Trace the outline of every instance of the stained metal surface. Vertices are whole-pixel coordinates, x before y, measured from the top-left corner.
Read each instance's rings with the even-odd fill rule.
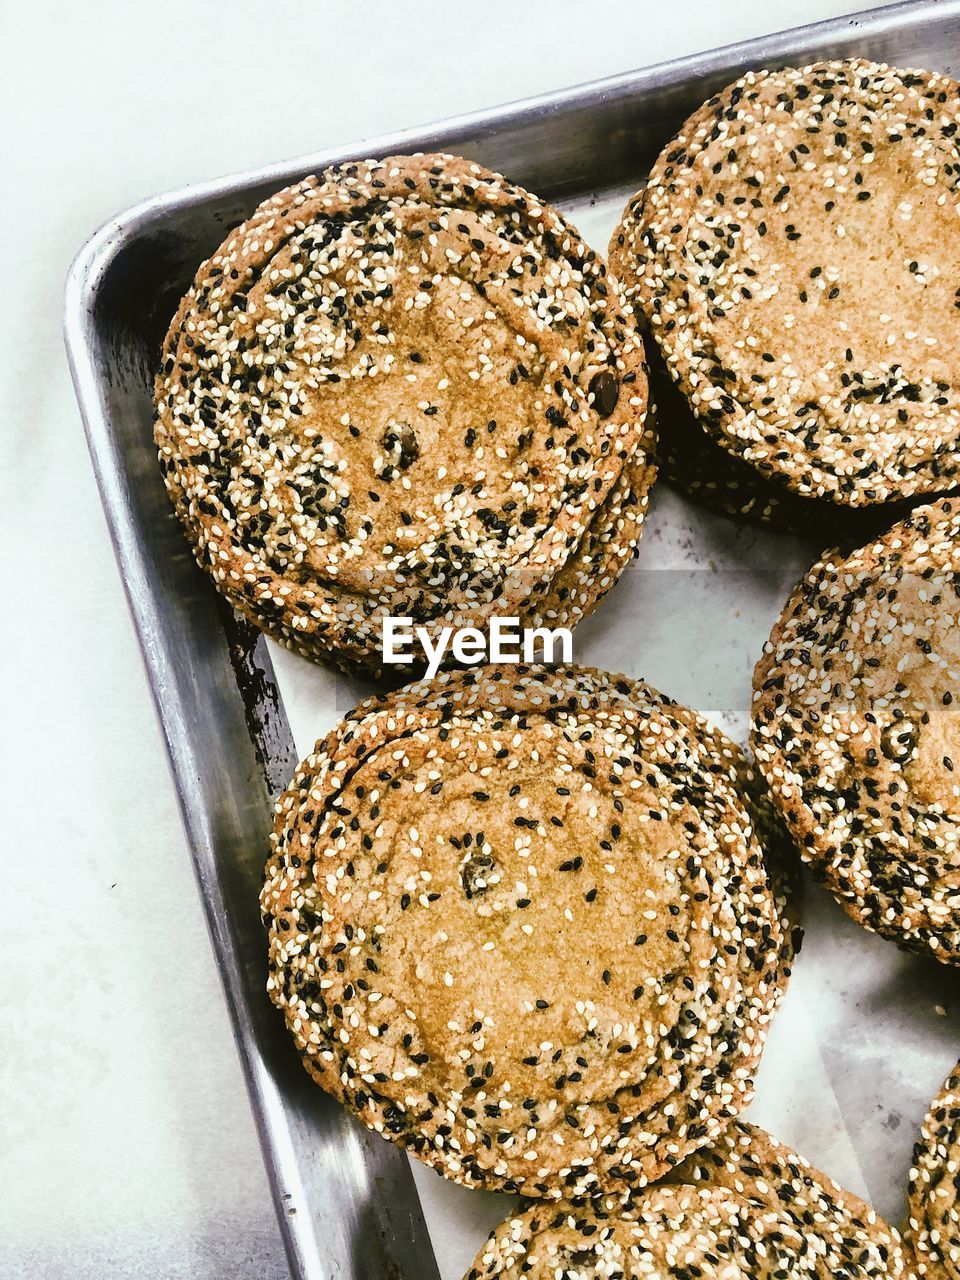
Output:
[[[691,110],[746,69],[851,54],[955,73],[960,52],[960,0],[922,0],[783,33],[433,126],[378,138],[149,200],[110,221],[83,247],[70,272],[66,295],[66,343],[94,466],[166,743],[292,1271],[300,1280],[432,1280],[438,1274],[406,1158],[376,1135],[370,1135],[307,1079],[265,991],[265,942],[256,907],[273,797],[292,772],[296,754],[264,641],[248,625],[235,618],[196,568],[162,484],[152,438],[151,384],[164,331],[199,264],[264,197],[304,175],[341,160],[405,151],[442,149],[469,155],[552,200],[565,201],[635,188],[661,147]]]

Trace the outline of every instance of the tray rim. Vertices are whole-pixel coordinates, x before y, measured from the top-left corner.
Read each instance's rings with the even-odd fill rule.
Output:
[[[326,149],[301,154],[249,170],[239,170],[158,193],[124,208],[101,224],[80,247],[67,273],[64,304],[64,333],[72,370],[80,368],[85,298],[95,293],[98,281],[128,236],[147,230],[171,212],[252,187],[285,182],[346,160],[403,153],[406,146],[429,139],[437,145],[468,131],[482,131],[495,125],[518,124],[537,115],[583,107],[638,87],[645,80],[673,83],[743,62],[759,63],[753,55],[763,50],[763,61],[775,61],[780,51],[787,58],[801,35],[810,39],[853,26],[867,35],[871,29],[888,31],[913,25],[919,18],[960,16],[960,0],[900,0],[892,4],[872,7],[732,43],[564,87],[376,135],[370,135]],[[77,388],[78,399],[90,391]]]
[[[198,761],[179,707],[164,697],[173,664],[164,649],[157,604],[139,543],[137,521],[124,500],[120,444],[112,429],[94,358],[98,346],[93,314],[101,283],[128,242],[162,225],[170,215],[213,200],[274,184],[277,189],[304,175],[347,160],[429,149],[437,150],[466,133],[478,134],[509,126],[520,127],[542,116],[595,106],[623,93],[644,93],[723,71],[733,78],[744,69],[794,60],[798,47],[851,34],[889,34],[931,20],[960,19],[960,0],[904,0],[887,6],[872,7],[754,37],[577,84],[346,143],[183,186],[137,201],[106,220],[80,247],[66,275],[63,310],[63,333],[70,371],[104,513],[164,743],[177,800],[244,1073],[282,1237],[292,1272],[299,1275],[296,1226],[283,1211],[275,1136],[268,1123],[263,1093],[264,1079],[245,1044],[242,991],[231,988],[223,958],[236,963],[228,933],[216,929],[215,915],[226,910],[219,884],[199,854],[214,839],[198,782]]]

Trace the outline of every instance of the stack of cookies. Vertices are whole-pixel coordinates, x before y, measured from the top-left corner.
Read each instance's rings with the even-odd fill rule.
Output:
[[[170,328],[156,385],[156,435],[167,486],[199,562],[239,612],[303,654],[378,675],[383,616],[409,616],[422,625],[483,626],[492,613],[569,627],[594,608],[628,562],[636,545],[654,472],[642,341],[627,319],[620,290],[603,263],[556,210],[475,163],[448,156],[422,155],[343,165],[277,194],[258,208],[201,268]]]
[[[636,318],[652,340],[658,383],[676,384],[661,413],[661,456],[666,474],[692,495],[734,515],[832,537],[848,532],[855,538],[891,522],[899,502],[950,490],[960,473],[960,303],[960,242],[956,236],[959,88],[945,76],[853,60],[750,73],[695,111],[655,163],[646,187],[629,204],[610,244],[611,266],[624,283]]]
[[[876,541],[845,556],[830,552],[815,564],[790,598],[755,671],[753,746],[760,767],[803,858],[854,919],[885,936],[948,964],[960,963],[960,673],[960,501],[947,499],[918,509]]]
[[[460,1183],[558,1200],[639,1186],[663,1176],[689,1152],[717,1137],[748,1101],[766,1030],[788,976],[794,942],[781,887],[763,857],[743,754],[701,719],[641,683],[586,669],[493,667],[450,674],[362,704],[315,748],[278,804],[275,840],[261,901],[270,936],[270,995],[283,1012],[309,1073],[368,1124]]]
[[[369,1126],[461,1185],[522,1194],[533,1202],[493,1233],[469,1277],[909,1277],[958,1278],[957,1079],[934,1104],[915,1155],[908,1246],[867,1207],[761,1131],[739,1122],[799,941],[790,870],[802,858],[860,924],[945,964],[960,964],[960,504],[948,495],[960,472],[959,88],[943,76],[850,61],[749,74],[702,106],[666,148],[612,237],[609,269],[556,209],[475,162],[446,155],[399,156],[338,166],[267,199],[201,268],[170,327],[156,384],[157,438],[166,484],[199,562],[239,613],[306,656],[381,677],[384,618],[403,617],[432,631],[517,616],[525,626],[572,626],[598,604],[634,554],[656,468],[643,337],[652,357],[663,469],[688,494],[725,512],[845,544],[823,554],[791,596],[756,668],[752,743],[759,767],[698,715],[639,681],[580,667],[500,666],[454,671],[363,702],[314,748],[280,799],[260,906],[269,937],[269,989],[310,1075]]]

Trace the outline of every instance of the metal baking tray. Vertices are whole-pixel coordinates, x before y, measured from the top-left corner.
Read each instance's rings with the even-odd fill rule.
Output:
[[[599,205],[616,211],[641,183],[652,160],[690,111],[746,69],[848,55],[953,72],[960,58],[960,1],[920,0],[809,26],[422,128],[368,140],[151,199],[111,219],[79,252],[66,283],[65,335],[72,373],[109,525],[167,746],[199,885],[248,1086],[291,1271],[301,1280],[436,1280],[438,1271],[407,1158],[377,1136],[369,1134],[307,1079],[265,994],[265,946],[257,902],[273,798],[292,773],[296,752],[266,642],[224,605],[195,565],[165,492],[153,445],[151,387],[163,333],[198,265],[265,196],[305,175],[346,159],[422,150],[459,152],[498,170],[564,208],[577,223]]]

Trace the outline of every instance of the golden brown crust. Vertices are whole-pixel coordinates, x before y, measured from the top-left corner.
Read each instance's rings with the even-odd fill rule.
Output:
[[[157,438],[168,487],[203,567],[244,616],[311,656],[378,669],[382,615],[411,616],[421,624],[480,625],[493,612],[533,617],[542,601],[555,608],[572,597],[571,620],[596,603],[595,559],[613,573],[630,557],[653,472],[642,342],[625,320],[619,286],[559,213],[503,178],[456,156],[413,156],[343,165],[270,198],[203,265],[168,334],[156,386]]]
[[[555,1198],[655,1179],[723,1128],[748,1100],[768,1021],[785,984],[793,938],[757,840],[740,751],[696,716],[639,683],[587,669],[487,668],[418,684],[359,706],[306,760],[278,806],[275,844],[261,901],[270,933],[271,989],[313,1077],[369,1124],[458,1182]]]
[[[570,1275],[580,1280],[617,1276],[624,1280],[689,1280],[693,1276],[774,1280],[803,1275],[828,1280],[840,1275],[850,1280],[913,1280],[912,1258],[895,1229],[884,1222],[863,1202],[808,1165],[802,1157],[755,1126],[737,1123],[712,1147],[689,1158],[660,1185],[637,1191],[627,1206],[593,1201],[586,1205],[533,1206],[507,1220],[492,1233],[465,1280],[519,1277],[541,1280]]]
[[[953,756],[960,758],[960,656],[957,621],[960,616],[960,501],[945,499],[919,509],[876,541],[844,557],[832,552],[816,563],[788,601],[755,670],[753,744],[759,765],[804,859],[856,921],[913,949],[930,952],[944,964],[960,961],[960,786]]]
[[[660,155],[645,189],[629,203],[610,246],[610,263],[706,432],[721,446],[798,493],[856,507],[949,490],[960,473],[960,380],[956,280],[960,273],[956,235],[959,89],[949,77],[853,60],[750,73],[698,109]]]
[[[919,1275],[934,1280],[956,1280],[960,1273],[960,1064],[958,1064],[931,1105],[916,1145],[910,1179],[908,1226],[905,1235],[915,1250]]]

